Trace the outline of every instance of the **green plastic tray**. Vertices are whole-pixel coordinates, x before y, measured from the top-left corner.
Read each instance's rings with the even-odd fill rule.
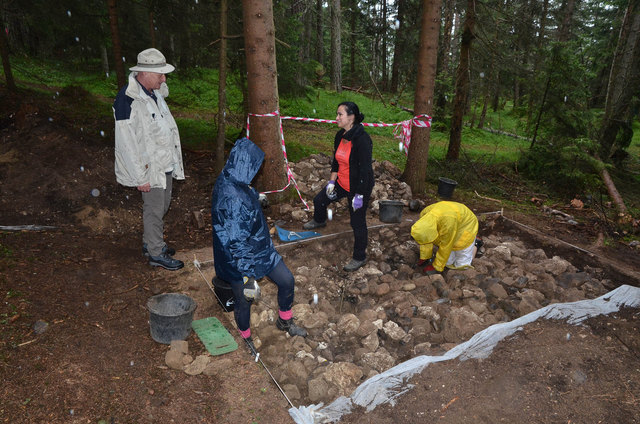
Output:
[[[217,318],[212,317],[202,319],[193,321],[191,326],[205,346],[208,352],[212,355],[220,355],[234,351],[239,347],[233,337]]]

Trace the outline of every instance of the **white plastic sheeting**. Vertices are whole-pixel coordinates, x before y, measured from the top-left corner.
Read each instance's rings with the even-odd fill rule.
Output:
[[[640,307],[640,288],[624,285],[596,299],[567,303],[552,304],[507,323],[496,324],[476,334],[472,338],[450,350],[441,356],[421,356],[411,359],[365,381],[348,397],[341,396],[328,405],[318,404],[289,409],[289,413],[297,424],[316,424],[338,422],[341,416],[350,412],[354,406],[360,406],[369,411],[384,403],[395,405],[395,398],[410,390],[414,386],[407,382],[410,377],[421,372],[428,364],[457,358],[463,360],[488,357],[498,342],[520,330],[525,325],[542,318],[565,320],[570,324],[577,324],[589,318],[600,315],[606,315],[617,311],[623,307]]]

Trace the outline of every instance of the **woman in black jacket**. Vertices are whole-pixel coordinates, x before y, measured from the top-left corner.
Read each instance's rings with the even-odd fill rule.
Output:
[[[334,153],[331,168],[331,176],[326,187],[317,194],[314,199],[314,218],[303,226],[307,230],[326,226],[327,208],[330,203],[347,197],[349,205],[350,223],[354,233],[354,241],[353,254],[351,261],[343,267],[345,271],[355,271],[366,263],[366,249],[368,242],[368,232],[366,222],[366,213],[374,183],[374,178],[372,164],[372,141],[361,123],[365,117],[354,102],[343,102],[338,106],[336,119],[339,130],[336,134],[334,142]]]

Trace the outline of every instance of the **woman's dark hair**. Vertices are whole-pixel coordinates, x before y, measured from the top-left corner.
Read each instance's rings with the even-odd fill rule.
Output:
[[[337,106],[344,106],[346,111],[347,115],[353,115],[355,116],[354,120],[354,124],[358,124],[362,122],[364,119],[364,114],[360,113],[358,106],[354,102],[346,101],[341,103]]]

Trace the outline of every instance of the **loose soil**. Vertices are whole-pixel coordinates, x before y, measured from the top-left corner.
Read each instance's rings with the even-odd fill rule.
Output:
[[[232,321],[214,302],[208,286],[191,261],[210,258],[211,230],[208,211],[214,177],[211,153],[184,151],[187,179],[175,184],[173,204],[166,220],[166,238],[187,266],[176,273],[149,268],[141,253],[141,199],[136,190],[117,185],[113,173],[113,122],[103,117],[92,122],[76,121],[69,105],[90,104],[80,90],[66,90],[46,101],[24,93],[18,99],[0,92],[0,226],[34,225],[50,227],[38,231],[0,231],[0,378],[0,421],[14,423],[102,422],[107,423],[259,423],[290,422],[289,404],[267,374],[241,344],[237,351],[215,358],[219,365],[213,374],[192,376],[168,368],[163,360],[168,347],[150,339],[146,299],[157,293],[177,291],[189,293],[198,303],[195,319],[214,315],[233,332]],[[640,317],[638,309],[624,309],[616,314],[593,318],[578,326],[552,321],[537,321],[500,343],[488,359],[436,363],[412,379],[413,389],[395,399],[395,408],[387,404],[367,413],[357,410],[341,421],[360,423],[411,422],[640,422]],[[639,252],[621,242],[608,247],[597,244],[599,229],[595,214],[587,209],[570,211],[583,223],[575,227],[541,214],[526,215],[505,207],[504,215],[526,226],[502,224],[482,231],[516,235],[533,248],[544,248],[549,256],[558,254],[579,268],[600,267],[614,285],[638,285]],[[464,202],[478,213],[499,209],[492,200],[472,198]],[[505,187],[511,201],[528,202],[532,196],[519,188]],[[194,333],[187,339],[192,356],[207,352]],[[348,228],[348,222],[337,217],[332,232]],[[304,265],[304,256],[298,251],[291,269]],[[278,220],[277,208],[266,210],[272,222]],[[299,228],[300,223],[288,222],[283,227]],[[308,255],[318,255],[318,249],[309,249]],[[596,253],[593,258],[580,249]]]

